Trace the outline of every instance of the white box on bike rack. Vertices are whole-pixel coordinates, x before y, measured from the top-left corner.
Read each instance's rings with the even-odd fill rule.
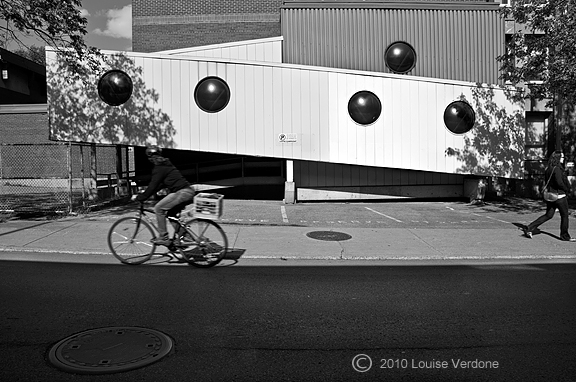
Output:
[[[222,216],[223,210],[223,200],[224,196],[220,194],[212,193],[197,193],[194,198],[194,202],[192,210],[188,212],[192,217],[197,218],[201,218],[214,220],[218,220]]]

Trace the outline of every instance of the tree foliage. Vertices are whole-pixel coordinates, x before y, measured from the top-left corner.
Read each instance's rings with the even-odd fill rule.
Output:
[[[143,146],[154,144],[168,148],[175,147],[174,136],[176,132],[169,115],[158,108],[159,94],[153,89],[147,87],[142,75],[143,69],[135,64],[134,60],[121,53],[107,57],[106,63],[101,62],[102,68],[122,70],[133,80],[133,93],[127,102],[119,106],[110,106],[100,99],[98,92],[98,83],[101,76],[101,72],[93,72],[87,69],[80,72],[72,70],[65,60],[55,59],[49,56],[47,70],[48,99],[50,120],[50,138],[55,140],[109,144],[127,144]]]
[[[87,33],[87,19],[80,15],[81,0],[0,0],[0,31],[3,35],[3,44],[6,45],[9,41],[17,44],[21,49],[27,47],[23,37],[37,37],[48,45],[56,49],[58,53],[68,61],[71,66],[77,68],[87,65],[95,70],[101,63],[100,52],[97,48],[89,47],[85,44],[84,37]]]
[[[46,62],[45,49],[38,46],[33,45],[28,47],[25,49],[19,49],[12,52],[16,54],[27,59],[43,66],[46,66]]]
[[[502,78],[515,84],[532,81],[530,87],[530,96],[539,100],[550,98],[552,103],[559,99],[563,103],[576,104],[576,0],[515,0],[510,7],[502,7],[503,16],[507,19],[515,21],[515,31],[508,43],[506,53],[499,58],[502,65]]]

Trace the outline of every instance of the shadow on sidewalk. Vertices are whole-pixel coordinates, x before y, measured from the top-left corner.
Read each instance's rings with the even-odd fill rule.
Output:
[[[542,234],[547,235],[551,237],[560,241],[564,241],[558,236],[553,234],[546,231],[543,231],[537,228],[531,233],[535,236],[536,235]],[[518,223],[511,223],[514,225],[524,232],[527,228],[528,227],[524,224]]]

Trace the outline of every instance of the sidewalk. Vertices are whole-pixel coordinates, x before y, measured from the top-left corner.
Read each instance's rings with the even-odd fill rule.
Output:
[[[394,227],[304,226],[271,223],[257,224],[235,224],[225,221],[221,224],[228,237],[231,257],[239,259],[314,260],[496,260],[525,259],[529,260],[548,259],[576,261],[576,243],[562,242],[556,238],[559,223],[553,220],[541,228],[546,231],[530,240],[522,236],[522,232],[510,224],[498,224],[480,229],[457,226],[444,228],[415,226]],[[15,220],[0,223],[0,254],[12,251],[22,252],[109,255],[106,238],[110,226],[120,216],[134,216],[133,209],[124,211],[104,211],[82,216],[43,221]],[[342,232],[352,237],[341,241],[327,241],[310,238],[306,234],[318,231]]]

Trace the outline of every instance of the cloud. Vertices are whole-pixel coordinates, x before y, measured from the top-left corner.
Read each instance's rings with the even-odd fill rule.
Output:
[[[99,28],[95,29],[93,33],[114,38],[121,38],[132,39],[132,5],[128,5],[120,9],[111,9],[106,12],[107,21],[107,25],[104,31]]]
[[[91,15],[88,10],[84,9],[81,9],[80,12],[80,16],[87,18]]]

